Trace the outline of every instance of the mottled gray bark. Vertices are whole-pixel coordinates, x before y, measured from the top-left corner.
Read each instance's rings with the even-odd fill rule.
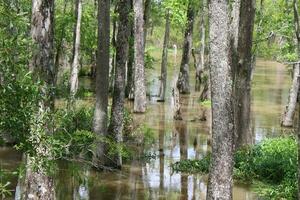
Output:
[[[287,104],[286,108],[282,122],[282,126],[288,127],[292,127],[293,126],[293,122],[294,114],[296,109],[298,92],[299,92],[299,87],[298,76],[300,75],[299,64],[295,64],[293,67],[293,79],[291,88],[289,94],[288,104]]]
[[[74,35],[73,52],[73,56],[71,68],[70,81],[70,92],[71,98],[74,98],[77,92],[78,88],[78,76],[79,72],[80,50],[80,42],[81,36],[80,38],[81,26],[82,6],[82,0],[76,0],[75,10],[76,22],[74,29]]]
[[[189,0],[187,14],[187,22],[186,26],[185,33],[183,48],[182,57],[179,75],[177,83],[177,89],[178,87],[180,93],[185,94],[186,94],[190,93],[189,74],[189,62],[191,53],[192,43],[193,28],[195,11],[194,10],[193,0]]]
[[[166,88],[167,80],[167,75],[168,57],[168,47],[170,32],[170,15],[168,10],[166,13],[165,33],[164,38],[163,49],[162,58],[161,69],[160,86],[159,101],[165,101]]]
[[[120,143],[123,141],[122,137],[123,125],[124,113],[123,115],[124,110],[125,92],[125,83],[126,63],[128,55],[128,42],[130,33],[129,24],[130,4],[130,0],[120,0],[118,3],[118,7],[117,11],[119,15],[119,23],[117,36],[116,47],[116,59],[115,76],[113,96],[111,115],[111,119],[108,131],[111,135],[111,137],[115,142]],[[109,163],[111,166],[120,168],[122,165],[122,157],[119,151],[117,155],[112,158]]]
[[[251,87],[252,61],[252,46],[254,25],[255,9],[255,0],[250,0],[246,1],[235,1],[236,5],[234,7],[234,22],[239,24],[233,24],[233,52],[234,88],[234,93],[235,101],[234,105],[235,125],[235,147],[238,148],[244,145],[248,145],[253,143],[253,138],[252,133],[250,129],[251,95]]]
[[[35,47],[33,53],[31,66],[37,79],[41,81],[40,92],[43,98],[39,102],[39,107],[38,111],[34,117],[34,123],[32,123],[29,137],[29,141],[34,141],[32,145],[34,156],[27,155],[26,160],[25,189],[24,193],[22,195],[23,199],[36,199],[51,200],[55,199],[54,183],[53,178],[49,176],[45,167],[44,162],[50,162],[52,158],[51,150],[41,138],[46,134],[51,134],[52,130],[48,127],[47,114],[50,110],[54,108],[54,99],[53,88],[55,80],[54,55],[54,48],[53,43],[54,39],[53,30],[54,26],[53,22],[54,16],[54,0],[32,0],[31,34]]]
[[[207,200],[232,200],[232,191],[233,179],[232,181],[233,167],[234,122],[233,107],[233,84],[232,69],[230,61],[230,26],[229,3],[227,0],[219,0],[217,1],[210,1],[209,8],[209,13],[210,31],[209,35],[210,41],[210,73],[211,85],[212,107],[212,156],[210,170],[207,193]],[[220,34],[220,29],[223,32]]]
[[[146,88],[145,75],[144,56],[145,50],[144,43],[144,15],[143,0],[134,0],[134,6],[133,4],[134,12],[134,33],[135,38],[134,43],[134,112],[139,113],[144,113],[146,110],[147,99],[146,98]]]
[[[109,84],[109,68],[110,36],[110,0],[98,0],[98,44],[96,70],[96,98],[93,129],[97,136],[104,137],[107,135],[107,130],[108,118],[107,114],[108,108]],[[94,165],[100,166],[105,164],[105,154],[108,154],[105,151],[105,144],[98,141],[96,144],[96,150],[94,156]]]

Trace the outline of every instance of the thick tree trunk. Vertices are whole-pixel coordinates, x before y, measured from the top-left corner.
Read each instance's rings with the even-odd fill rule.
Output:
[[[74,30],[74,35],[73,52],[73,56],[71,69],[70,84],[70,90],[71,98],[74,98],[77,92],[78,88],[78,82],[79,66],[80,54],[79,56],[80,50],[80,40],[81,26],[82,6],[82,0],[76,0],[75,17],[76,15],[76,24]]]
[[[232,200],[232,191],[233,179],[232,181],[233,167],[234,122],[233,107],[233,82],[231,65],[230,60],[230,27],[229,4],[228,0],[219,0],[217,1],[210,1],[209,9],[210,31],[210,74],[211,84],[212,106],[212,157],[208,185],[207,196],[207,200]],[[223,32],[220,34],[220,29]]]
[[[144,58],[145,49],[144,44],[144,18],[143,0],[134,0],[134,15],[135,13],[134,20],[134,34],[135,32],[134,49],[134,83],[135,87],[134,88],[134,112],[139,113],[144,113],[146,110],[146,105],[147,101],[146,96],[145,73]]]
[[[31,141],[35,141],[32,148],[33,148],[35,156],[33,157],[27,155],[26,164],[26,169],[25,181],[26,187],[23,195],[24,199],[36,199],[51,200],[55,199],[54,184],[53,178],[49,176],[45,167],[44,162],[51,162],[52,158],[51,151],[42,139],[44,134],[51,134],[51,129],[47,125],[47,113],[54,108],[54,97],[53,88],[55,80],[54,55],[54,48],[53,44],[54,38],[53,31],[54,27],[53,23],[54,15],[54,0],[32,0],[31,34],[35,47],[32,60],[32,66],[35,75],[38,80],[42,81],[40,91],[42,97],[39,103],[39,109],[35,117],[34,122],[31,128],[29,139]]]
[[[186,94],[190,93],[189,74],[189,61],[191,52],[192,44],[193,27],[194,21],[194,14],[195,16],[193,1],[189,0],[188,8],[187,13],[187,22],[186,26],[184,42],[183,47],[182,58],[181,62],[180,71],[177,83],[177,89],[178,87],[180,93],[185,94]]]
[[[120,143],[123,141],[122,136],[124,115],[123,114],[124,110],[125,92],[125,83],[126,63],[128,55],[128,42],[130,33],[129,24],[130,4],[130,0],[120,0],[118,6],[119,20],[120,18],[118,29],[117,39],[116,46],[116,57],[115,78],[112,107],[111,114],[111,118],[110,125],[108,131],[111,135],[111,137],[115,142]],[[111,160],[109,164],[114,167],[120,168],[122,165],[122,157],[119,151],[118,154],[113,158]]]
[[[108,107],[109,85],[109,66],[110,36],[110,0],[98,0],[98,48],[97,52],[96,75],[96,100],[94,118],[94,132],[99,136],[107,136],[107,126],[108,120],[107,111]],[[94,157],[94,165],[99,166],[105,164],[104,159],[105,161],[105,148],[103,143],[97,141],[96,147],[96,151]]]
[[[163,50],[162,56],[161,71],[160,84],[160,88],[159,101],[163,102],[164,101],[165,101],[166,88],[167,80],[167,74],[168,56],[168,47],[170,32],[170,16],[169,11],[167,11],[166,16],[165,33],[164,37]]]
[[[236,1],[237,6],[233,9],[237,9],[240,10],[233,13],[238,13],[238,16],[234,16],[238,18],[238,27],[232,27],[238,29],[235,36],[236,30],[233,30],[234,36],[234,44],[235,58],[233,58],[234,78],[234,88],[235,106],[234,110],[235,120],[235,147],[238,148],[244,145],[253,144],[253,138],[252,133],[250,129],[251,97],[251,87],[252,61],[252,46],[254,25],[255,9],[255,0],[249,0],[245,1]]]

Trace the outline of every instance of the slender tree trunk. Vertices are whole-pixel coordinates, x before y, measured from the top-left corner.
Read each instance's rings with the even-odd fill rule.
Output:
[[[182,58],[181,62],[180,71],[177,83],[177,89],[178,87],[180,93],[185,94],[186,94],[190,93],[189,74],[189,60],[191,52],[192,44],[193,27],[194,21],[194,14],[195,16],[193,1],[189,0],[188,8],[187,13],[187,22],[186,26],[184,42],[183,47]]]
[[[120,143],[123,141],[122,137],[123,125],[124,113],[123,115],[124,110],[125,92],[125,83],[126,63],[128,55],[128,46],[129,46],[128,42],[130,33],[129,24],[130,4],[130,0],[120,0],[118,6],[119,20],[120,18],[118,29],[117,39],[116,46],[116,57],[115,78],[112,107],[111,114],[111,119],[108,131],[111,135],[111,137],[115,142]],[[122,158],[120,152],[118,152],[118,155],[111,159],[110,163],[107,163],[115,167],[121,168],[122,164]]]
[[[293,79],[288,101],[282,122],[282,126],[287,127],[292,127],[293,125],[293,119],[296,108],[297,100],[298,95],[300,86],[298,79],[299,74],[300,76],[299,64],[295,64],[293,67]],[[300,55],[300,30],[299,19],[298,4],[298,0],[294,0],[293,2],[294,6],[294,15],[295,33],[297,41],[298,53],[298,58]]]
[[[200,25],[201,24],[200,30],[201,34],[200,34],[201,36],[200,57],[199,61],[196,66],[196,88],[199,88],[200,90],[201,80],[202,82],[201,77],[203,72],[205,61],[205,48],[206,30],[206,25],[205,20],[206,10],[205,8],[207,4],[205,0],[203,0],[202,3],[202,9]]]
[[[117,25],[117,21],[116,17],[113,17],[112,20],[112,33],[111,44],[112,46],[115,51],[113,51],[112,59],[110,67],[110,75],[109,80],[110,78],[109,90],[112,94],[113,90],[114,82],[114,72],[116,61],[116,39]],[[116,14],[117,13],[117,9],[118,5],[117,3],[114,8],[114,12],[112,13]]]
[[[254,25],[255,9],[255,0],[248,0],[246,1],[236,1],[236,5],[234,9],[238,9],[233,16],[239,18],[234,20],[237,24],[233,26],[233,37],[238,37],[233,39],[234,43],[233,57],[234,83],[234,93],[235,101],[234,105],[235,123],[235,147],[238,148],[244,145],[253,144],[253,138],[252,133],[250,129],[251,97],[251,88],[252,60],[252,46]]]
[[[146,46],[147,35],[147,31],[149,26],[150,17],[151,13],[151,0],[144,0],[144,46]]]
[[[57,43],[56,49],[55,62],[55,70],[56,68],[55,77],[55,85],[57,82],[60,63],[60,60],[63,48],[63,41],[65,37],[65,31],[66,30],[62,29],[60,31],[60,37],[58,42]],[[67,3],[67,1],[65,0],[64,1],[63,15],[66,15]]]
[[[79,66],[80,54],[79,56],[80,50],[80,42],[81,26],[82,6],[82,0],[76,0],[75,17],[76,15],[76,24],[74,30],[74,36],[73,53],[73,57],[71,69],[70,86],[70,92],[72,99],[76,95],[78,88],[78,82]]]
[[[232,200],[232,191],[233,179],[232,181],[233,167],[234,122],[233,107],[233,80],[230,60],[230,27],[229,4],[228,0],[219,0],[217,1],[210,1],[209,9],[210,31],[210,71],[212,103],[212,157],[208,185],[207,196],[207,200]],[[221,29],[223,33],[219,33]]]
[[[134,112],[139,113],[144,113],[146,110],[146,105],[147,101],[146,96],[145,73],[144,58],[145,49],[144,44],[144,15],[143,0],[134,0],[134,15],[135,13],[134,19],[134,31],[135,35],[134,46],[134,83],[135,87],[134,91]]]
[[[170,32],[170,15],[168,10],[166,13],[166,18],[165,31],[163,47],[162,59],[161,68],[160,87],[159,101],[163,102],[164,101],[165,101],[166,88],[167,80],[167,74],[168,56],[168,48]]]
[[[134,46],[135,37],[134,34],[134,23],[132,20],[130,23],[130,28],[131,34],[130,32],[129,46],[129,50],[127,66],[127,81],[125,94],[128,99],[130,100],[134,100],[134,51],[135,53]],[[131,0],[132,8],[133,10],[133,0]]]
[[[288,104],[285,111],[283,120],[282,121],[282,126],[287,127],[292,127],[293,125],[293,119],[296,108],[297,102],[297,98],[299,90],[299,85],[298,78],[300,70],[299,69],[299,64],[295,64],[293,67],[293,79],[291,88],[289,94]]]
[[[54,17],[54,0],[32,0],[31,34],[35,46],[35,48],[33,52],[32,65],[36,78],[41,81],[40,93],[43,97],[39,102],[39,108],[34,120],[35,123],[32,124],[29,139],[31,141],[37,142],[33,144],[32,143],[35,156],[31,157],[30,155],[26,155],[26,167],[25,182],[26,188],[22,199],[36,199],[51,200],[55,199],[54,183],[53,178],[49,176],[45,167],[44,162],[50,162],[52,158],[51,149],[48,148],[42,138],[46,134],[51,134],[52,130],[48,127],[47,114],[50,110],[54,108],[54,97],[53,88],[55,80],[54,55],[54,36],[53,31],[54,27],[53,23]]]
[[[107,112],[108,106],[109,84],[109,67],[110,35],[110,0],[98,0],[98,44],[96,70],[96,100],[94,118],[94,132],[99,136],[107,136],[107,127],[108,119]],[[97,166],[104,165],[105,156],[105,148],[103,143],[97,141],[96,147],[96,151],[94,157],[94,164]]]

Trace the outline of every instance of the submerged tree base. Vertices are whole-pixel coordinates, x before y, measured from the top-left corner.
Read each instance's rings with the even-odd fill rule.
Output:
[[[235,153],[234,177],[236,181],[251,184],[253,189],[258,195],[268,199],[297,199],[297,168],[297,142],[295,138],[291,137],[281,138],[268,139],[256,145],[242,148]],[[199,173],[208,173],[210,164],[211,155],[210,154],[200,160],[186,160],[177,162],[171,165],[172,169],[176,172]]]

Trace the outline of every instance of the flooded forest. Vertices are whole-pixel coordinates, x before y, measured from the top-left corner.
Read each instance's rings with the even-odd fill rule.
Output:
[[[0,0],[0,199],[13,200],[295,200],[300,199],[300,19],[299,13],[300,5],[298,0],[32,0]]]

